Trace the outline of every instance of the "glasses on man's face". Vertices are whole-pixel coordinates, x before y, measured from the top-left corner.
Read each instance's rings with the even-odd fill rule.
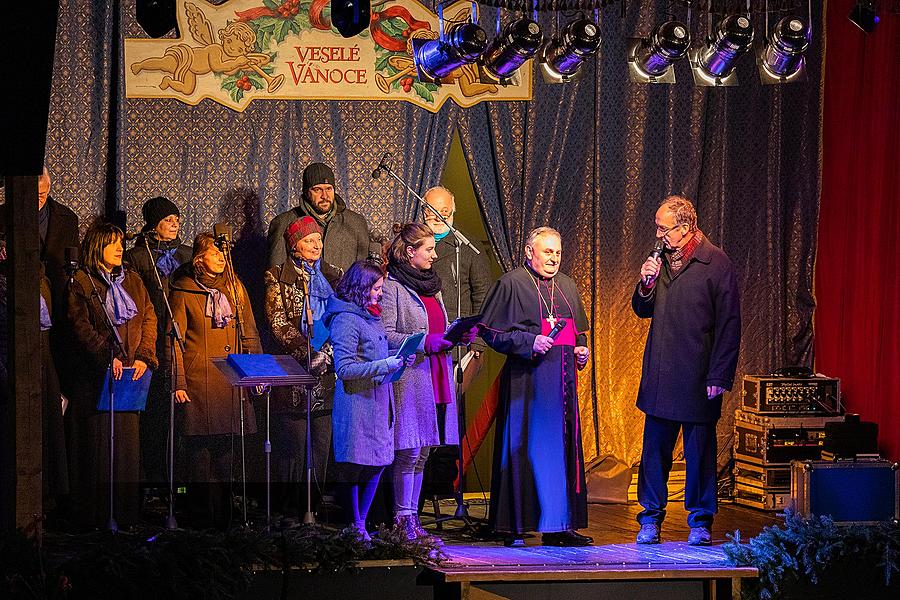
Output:
[[[658,226],[656,228],[657,235],[661,236],[665,236],[671,231],[683,225],[683,223],[679,223],[670,227],[666,227]]]
[[[426,221],[438,221],[438,217],[431,211],[427,211],[424,216]],[[444,219],[449,219],[453,215],[453,211],[438,211]]]

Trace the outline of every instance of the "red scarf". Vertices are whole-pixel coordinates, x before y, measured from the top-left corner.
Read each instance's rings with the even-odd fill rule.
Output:
[[[692,237],[685,245],[668,255],[668,262],[673,274],[677,274],[690,260],[693,254],[703,241],[703,234],[698,228]]]
[[[377,318],[381,318],[382,309],[379,304],[370,304],[366,306],[366,310],[372,315]]]

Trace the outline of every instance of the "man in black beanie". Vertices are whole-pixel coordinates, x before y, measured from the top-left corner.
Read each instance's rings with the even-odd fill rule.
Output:
[[[304,169],[302,183],[303,190],[300,205],[289,210],[275,217],[270,224],[268,232],[268,263],[270,267],[283,264],[286,258],[283,234],[288,225],[303,216],[309,216],[315,219],[324,231],[323,239],[324,245],[322,259],[344,271],[356,261],[367,258],[369,247],[369,231],[367,223],[363,216],[349,209],[343,199],[334,192],[335,180],[333,169],[322,163],[311,163]]]

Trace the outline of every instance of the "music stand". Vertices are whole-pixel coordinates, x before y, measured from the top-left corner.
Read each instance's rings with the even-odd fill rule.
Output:
[[[240,388],[264,387],[266,397],[266,438],[264,444],[264,451],[266,458],[266,527],[271,527],[271,452],[270,429],[270,391],[272,387],[300,386],[310,389],[318,382],[317,378],[311,375],[290,355],[246,354],[242,355],[231,355],[227,358],[212,359],[212,363],[225,377],[232,386]],[[241,360],[252,362],[252,372],[244,374],[229,361],[231,357]],[[246,508],[247,497],[242,498]]]

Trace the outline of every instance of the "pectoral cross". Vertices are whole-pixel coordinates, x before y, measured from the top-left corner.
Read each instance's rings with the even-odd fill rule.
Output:
[[[554,328],[558,320],[554,315],[550,314],[547,318],[547,321],[551,328],[551,329]]]

